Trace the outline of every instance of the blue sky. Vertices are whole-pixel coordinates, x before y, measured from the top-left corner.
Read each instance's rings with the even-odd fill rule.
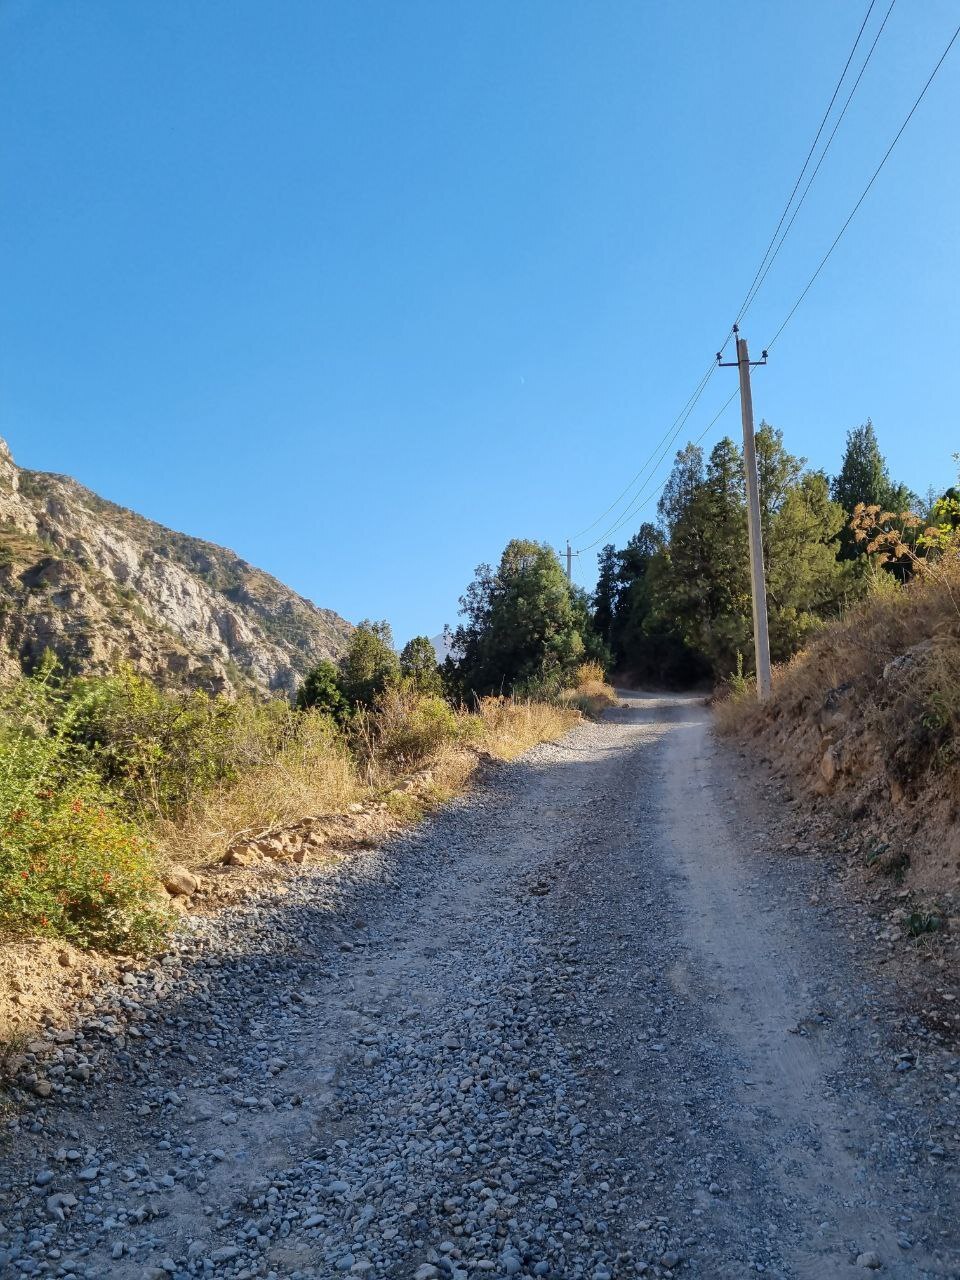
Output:
[[[868,0],[729,4],[546,0],[304,2],[92,0],[70,5],[7,0],[0,7],[0,429],[23,465],[71,474],[106,496],[177,528],[223,543],[346,618],[388,617],[400,641],[455,620],[457,598],[480,560],[494,560],[512,535],[561,543],[609,505],[676,416],[729,325],[778,218],[861,21]],[[755,382],[755,407],[816,465],[835,470],[845,431],[871,415],[895,476],[921,491],[953,479],[959,307],[960,41],[847,234]],[[956,25],[953,0],[898,1],[830,154],[743,329],[755,352],[770,337],[855,201]],[[684,437],[698,435],[733,387],[734,369],[712,379]],[[740,428],[735,403],[705,443]],[[593,583],[594,552],[578,561],[577,578]],[[878,0],[869,33],[888,6]]]

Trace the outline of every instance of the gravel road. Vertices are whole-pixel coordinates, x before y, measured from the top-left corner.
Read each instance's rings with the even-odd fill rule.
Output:
[[[8,1120],[0,1150],[0,1274],[162,1280],[201,1276],[445,1280],[531,1276],[601,1280],[635,1276],[830,1277],[879,1270],[894,1277],[960,1276],[957,1164],[960,1063],[897,1008],[897,993],[859,967],[856,921],[820,905],[818,862],[771,849],[762,810],[734,801],[734,765],[709,736],[709,712],[691,698],[625,694],[620,710],[489,774],[470,795],[388,848],[345,855],[336,870],[311,868],[248,905],[194,921],[161,963],[131,970],[73,1029],[49,1030],[27,1057],[28,1106]]]

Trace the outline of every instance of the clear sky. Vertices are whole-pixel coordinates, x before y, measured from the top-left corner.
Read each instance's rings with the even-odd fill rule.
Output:
[[[256,0],[4,0],[0,5],[0,428],[22,465],[72,474],[104,495],[173,527],[223,543],[346,618],[388,617],[400,641],[455,620],[457,598],[480,560],[494,560],[512,535],[561,543],[610,503],[678,413],[731,322],[779,216],[867,7],[867,0],[746,0],[742,3],[552,0]],[[960,339],[960,40],[851,227],[755,383],[755,406],[811,463],[835,470],[845,431],[871,415],[895,476],[920,491],[952,481]],[[756,352],[771,335],[845,218],[958,22],[955,0],[899,0],[826,161],[743,330]],[[711,382],[685,433],[697,436],[732,388],[736,370],[722,370]],[[735,403],[706,442],[740,428]],[[593,583],[593,552],[581,557],[576,576]],[[878,0],[867,33],[875,31],[889,0]]]

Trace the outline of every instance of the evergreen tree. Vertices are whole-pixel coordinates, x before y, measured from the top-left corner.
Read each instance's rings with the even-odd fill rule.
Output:
[[[711,453],[706,471],[703,496],[691,509],[688,519],[702,522],[703,566],[701,573],[701,600],[699,609],[694,608],[687,634],[689,639],[707,658],[716,671],[730,672],[736,667],[738,653],[752,647],[749,564],[746,525],[745,483],[741,453],[730,439],[726,438],[718,443]]]
[[[645,666],[642,650],[647,643],[646,622],[650,614],[651,599],[647,577],[653,558],[663,549],[663,536],[653,523],[645,522],[630,539],[624,549],[616,554],[616,606],[610,637],[611,657],[614,664],[642,674]]]
[[[404,647],[400,654],[399,664],[401,674],[409,684],[421,692],[438,694],[442,691],[442,680],[433,645],[429,638],[421,635],[412,638]]]
[[[455,658],[448,659],[447,673],[463,694],[500,693],[542,681],[560,682],[584,655],[585,647],[573,594],[555,552],[545,544],[517,539],[507,544],[496,572],[481,564],[460,603],[465,620],[453,633]]]
[[[344,696],[340,682],[340,672],[335,664],[327,660],[322,660],[309,671],[298,691],[296,704],[299,710],[314,708],[330,715],[342,725],[349,717],[352,709],[350,704]]]
[[[771,651],[774,661],[784,661],[800,647],[825,616],[836,612],[843,598],[854,587],[850,562],[837,560],[836,539],[845,522],[845,514],[839,504],[831,500],[828,479],[824,472],[812,472],[804,475],[786,491],[765,532],[765,541],[769,549],[767,560],[767,588]]]
[[[868,419],[866,423],[848,432],[841,468],[831,485],[831,495],[847,515],[839,537],[839,558],[846,560],[855,560],[865,555],[863,546],[857,543],[848,526],[849,520],[857,504],[875,505],[899,513],[917,503],[918,499],[905,485],[891,483],[887,465],[879,447],[872,421]]]
[[[612,645],[614,624],[621,587],[618,558],[614,544],[606,544],[598,555],[598,574],[597,583],[593,596],[593,625],[597,633],[608,646]]]
[[[346,652],[340,662],[340,686],[344,697],[350,705],[371,706],[388,685],[397,679],[400,671],[398,658],[394,650],[391,628],[387,622],[363,620],[354,631]]]

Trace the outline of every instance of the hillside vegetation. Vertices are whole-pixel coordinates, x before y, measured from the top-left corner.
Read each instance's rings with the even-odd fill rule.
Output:
[[[960,505],[951,497],[936,505],[940,523],[925,526],[915,515],[862,506],[855,514],[850,536],[867,550],[874,567],[866,597],[821,631],[803,651],[775,670],[773,696],[766,705],[758,705],[751,681],[735,682],[734,693],[717,707],[720,728],[754,743],[772,763],[862,827],[861,855],[864,867],[906,885],[929,890],[953,890],[960,882],[960,548]]]
[[[49,936],[100,949],[149,951],[159,944],[174,918],[171,909],[198,890],[198,869],[224,861],[243,867],[253,859],[291,860],[285,828],[369,806],[393,822],[408,822],[458,792],[483,756],[509,760],[535,743],[559,737],[580,718],[579,704],[594,710],[613,700],[594,667],[581,671],[582,694],[573,689],[554,701],[501,697],[478,698],[470,709],[443,697],[437,667],[412,664],[421,647],[407,648],[403,665],[392,649],[384,623],[359,626],[340,665],[322,664],[305,684],[299,703],[163,689],[125,665],[108,676],[68,677],[49,655],[32,675],[16,678],[0,698],[0,937]]]
[[[610,544],[601,550],[592,621],[599,639],[608,649],[613,666],[641,682],[679,686],[722,681],[738,670],[753,671],[752,613],[742,451],[729,439],[722,439],[707,456],[693,444],[678,453],[658,505],[658,523],[645,523],[620,551]],[[903,486],[890,480],[871,422],[849,432],[839,471],[832,479],[785,449],[782,432],[765,423],[757,431],[756,440],[771,646],[774,661],[785,662],[824,626],[866,593],[871,573],[869,553],[853,538],[848,525],[859,502],[899,512],[920,501]]]

